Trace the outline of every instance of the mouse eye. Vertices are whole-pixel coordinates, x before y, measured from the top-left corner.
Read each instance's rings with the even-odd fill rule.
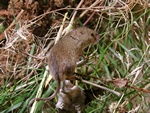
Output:
[[[92,33],[91,32],[91,36],[94,37],[94,34]]]
[[[91,33],[92,39],[93,37],[95,41],[96,39],[96,35],[95,37],[94,33]]]

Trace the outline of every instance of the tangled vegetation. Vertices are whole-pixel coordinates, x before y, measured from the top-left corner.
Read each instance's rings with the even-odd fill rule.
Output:
[[[75,0],[36,0],[38,1],[30,0],[19,1],[17,0],[2,0],[0,3],[0,61],[0,113],[23,113],[27,112],[27,106],[31,99],[37,96],[43,97],[47,97],[52,94],[55,89],[56,83],[48,77],[48,72],[46,68],[47,64],[47,57],[56,37],[58,38],[67,30],[73,27],[84,26],[97,31],[101,37],[101,40],[95,45],[85,49],[84,57],[81,58],[82,64],[79,61],[76,70],[76,79],[74,83],[79,86],[85,91],[92,89],[94,97],[88,102],[87,102],[83,113],[127,113],[148,113],[150,110],[150,37],[150,0]],[[44,113],[57,112],[55,105],[57,101],[57,97],[52,100],[47,102],[41,101],[37,102],[32,106],[33,112],[38,113],[38,111],[42,111]],[[102,85],[107,88],[111,89],[111,91],[98,88]]]

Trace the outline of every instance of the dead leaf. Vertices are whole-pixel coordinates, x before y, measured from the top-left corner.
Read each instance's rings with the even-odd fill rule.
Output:
[[[122,79],[118,78],[117,79],[113,79],[112,82],[112,83],[120,88],[124,87],[124,85],[125,87],[128,81],[126,79]]]

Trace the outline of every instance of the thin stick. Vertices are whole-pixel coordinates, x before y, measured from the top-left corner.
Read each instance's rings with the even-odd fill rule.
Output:
[[[59,30],[55,39],[55,45],[61,37],[64,25],[67,17],[68,13],[65,13],[65,15],[62,23]]]
[[[79,17],[80,18],[82,18],[89,10],[91,8],[97,5],[100,1],[101,0],[97,0],[89,7],[87,7],[89,8],[85,10]]]
[[[69,24],[64,31],[65,31],[65,35],[66,34],[69,32],[73,25],[73,23],[75,19],[76,13],[77,15],[77,10],[80,8],[84,1],[85,0],[81,0],[77,7],[76,8],[72,17],[69,23]]]
[[[94,15],[96,12],[95,10],[86,21],[86,23],[85,21],[83,25],[85,26]],[[102,5],[104,1],[104,0],[103,1],[98,5]],[[96,2],[96,4],[97,4],[97,3]]]
[[[122,94],[118,92],[111,89],[107,88],[103,86],[98,85],[94,83],[81,79],[82,82],[87,84],[92,85],[96,87],[100,88],[104,90],[106,90],[112,93],[117,95],[119,98],[121,95]]]
[[[95,10],[86,21],[86,23],[85,21],[83,25],[85,26],[94,15],[95,14]]]

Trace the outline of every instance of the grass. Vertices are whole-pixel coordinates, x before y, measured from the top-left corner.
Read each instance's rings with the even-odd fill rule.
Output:
[[[94,79],[88,77],[88,80],[97,84],[105,84],[105,86],[116,91],[120,92],[123,96],[119,97],[107,91],[104,92],[104,95],[100,95],[86,106],[82,113],[105,113],[109,111],[111,113],[123,113],[127,112],[140,113],[147,113],[147,111],[150,111],[150,90],[150,77],[149,79],[150,71],[150,43],[149,38],[150,38],[148,29],[150,24],[150,8],[145,6],[141,3],[142,4],[135,4],[134,8],[128,11],[124,9],[115,10],[100,10],[97,12],[98,16],[100,22],[98,23],[96,19],[97,25],[97,30],[102,38],[102,40],[94,46],[91,47],[88,52],[85,52],[85,57],[90,55],[94,53],[89,61],[85,64],[77,68],[79,72],[86,73],[91,69],[94,71],[90,74],[104,80]],[[36,37],[34,37],[35,42],[39,43],[33,43],[33,40],[29,43],[17,36],[16,32],[12,32],[11,37],[17,37],[17,40],[9,40],[5,42],[7,43],[4,47],[0,48],[1,53],[0,55],[3,56],[14,54],[6,57],[10,60],[11,65],[3,76],[6,75],[8,76],[4,79],[4,84],[0,86],[0,113],[6,113],[10,112],[15,113],[23,113],[27,112],[27,106],[30,100],[36,96],[45,72],[45,68],[47,63],[45,56],[50,48],[47,46],[48,40],[53,40],[49,37],[52,36],[53,29],[47,33],[50,33],[45,35],[45,42],[43,43]],[[43,103],[42,101],[38,102],[36,108],[34,108],[36,113],[42,109],[44,113],[46,113],[50,110],[54,112],[56,111],[55,105],[57,101],[57,97],[51,101],[47,103]],[[29,59],[25,62],[19,62],[20,57],[13,53],[14,49],[12,48],[15,47],[20,53],[19,49],[26,47],[29,54],[24,54],[26,58],[27,55]],[[53,90],[55,89],[56,83],[51,81],[48,87],[43,87],[41,92],[41,97],[46,97],[52,94]],[[128,81],[127,85],[123,85],[123,88],[118,88],[115,83],[110,82],[106,82],[109,80],[115,80],[118,78]],[[92,87],[81,82],[77,83],[84,89],[88,87]],[[77,22],[82,25],[84,24],[81,19],[80,21],[77,16]],[[17,63],[14,63],[14,59],[17,59],[18,58]],[[143,7],[143,9],[138,9],[138,6]],[[20,47],[18,50],[18,45],[23,43]],[[14,71],[8,71],[13,67]],[[29,76],[30,75],[27,80],[23,77]],[[7,51],[10,54],[3,54]],[[44,48],[48,47],[48,51]],[[27,76],[22,76],[20,75],[24,74]],[[18,76],[21,76],[20,78],[18,80]],[[107,5],[108,1],[104,4]],[[17,79],[11,79],[13,77]],[[23,33],[25,30],[23,28]],[[86,70],[83,69],[86,67]]]

